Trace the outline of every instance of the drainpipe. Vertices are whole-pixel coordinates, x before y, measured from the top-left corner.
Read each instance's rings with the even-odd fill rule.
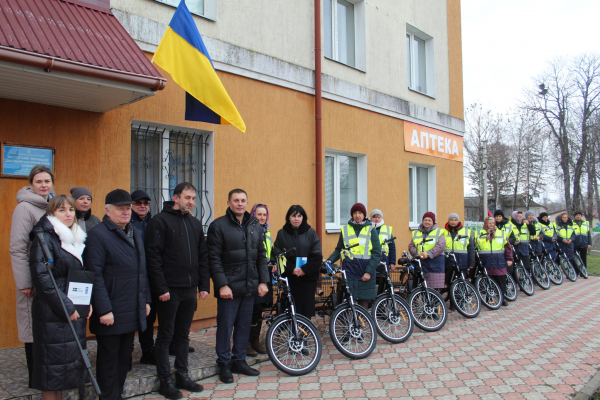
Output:
[[[314,0],[315,39],[315,142],[316,188],[316,219],[317,233],[320,239],[323,239],[323,170],[323,154],[322,131],[322,95],[321,91],[322,87],[321,76],[322,47],[321,40],[321,0]]]

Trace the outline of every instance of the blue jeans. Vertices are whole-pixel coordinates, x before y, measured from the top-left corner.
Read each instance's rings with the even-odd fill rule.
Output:
[[[254,303],[254,296],[247,296],[231,299],[217,298],[217,324],[216,343],[217,363],[228,363],[234,361],[245,360],[247,347],[249,340],[253,307]],[[231,338],[233,332],[233,349],[231,349]]]

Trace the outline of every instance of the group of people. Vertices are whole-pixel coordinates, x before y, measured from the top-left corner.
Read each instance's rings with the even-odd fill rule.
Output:
[[[202,223],[190,213],[196,206],[196,187],[186,182],[176,185],[171,201],[165,201],[161,212],[154,216],[150,214],[151,197],[143,191],[112,190],[106,197],[102,220],[91,214],[92,192],[84,187],[71,188],[70,195],[53,195],[54,174],[45,166],[35,166],[29,176],[29,184],[17,193],[17,205],[12,218],[10,251],[17,292],[17,317],[19,338],[25,345],[30,387],[41,390],[44,400],[61,399],[63,390],[78,387],[85,383],[76,341],[67,326],[68,321],[61,307],[62,299],[84,349],[86,344],[86,318],[98,344],[96,373],[102,399],[121,399],[127,373],[131,370],[134,338],[137,331],[142,352],[140,363],[155,364],[160,382],[159,393],[170,399],[182,398],[181,389],[199,393],[204,388],[191,380],[188,374],[189,335],[198,297],[203,301],[209,296],[211,278],[217,303],[216,353],[220,380],[225,383],[233,383],[233,373],[255,376],[260,373],[246,364],[246,357],[267,352],[260,339],[265,306],[273,302],[271,273],[276,271],[275,256],[287,248],[287,262],[281,274],[288,278],[297,313],[310,318],[315,315],[315,297],[323,256],[320,240],[301,205],[292,205],[287,212],[284,225],[274,239],[270,230],[268,205],[257,202],[248,213],[248,196],[243,189],[229,191],[226,214],[212,221],[205,236]],[[451,213],[444,228],[437,227],[435,213],[426,212],[408,247],[412,256],[420,256],[429,287],[442,289],[449,284],[444,252],[454,251],[462,271],[474,267],[476,248],[483,264],[505,292],[507,275],[512,264],[512,244],[519,254],[528,255],[528,243],[532,241],[534,251],[544,244],[554,257],[553,242],[558,242],[571,259],[574,249],[581,251],[583,260],[591,239],[589,224],[576,212],[574,222],[564,213],[552,224],[544,212],[536,220],[531,212],[514,212],[510,222],[499,209],[494,216],[486,219],[482,230],[472,233],[461,224],[458,214]],[[396,266],[396,249],[391,226],[385,224],[381,209],[368,212],[362,203],[352,205],[349,222],[341,227],[338,244],[326,261],[332,264],[341,258],[350,288],[357,302],[367,308],[377,295],[376,278],[378,265],[384,261],[392,271]],[[86,270],[94,277],[89,315],[80,315],[67,293],[69,270]],[[43,244],[33,232],[42,233],[54,261],[49,266],[42,250]],[[175,356],[175,383],[171,378],[170,354]],[[49,270],[60,289],[54,290]],[[153,329],[157,318],[158,322],[156,342]],[[353,257],[341,257],[345,251],[350,251]]]

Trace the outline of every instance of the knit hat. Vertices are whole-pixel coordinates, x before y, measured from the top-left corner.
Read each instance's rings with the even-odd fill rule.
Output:
[[[503,217],[504,218],[505,216],[503,210],[499,209],[496,209],[494,213],[494,217],[498,216],[499,215]]]
[[[355,211],[361,211],[366,218],[366,214],[367,216],[366,207],[361,203],[357,203],[353,205],[351,209],[351,215],[352,217]]]
[[[512,212],[511,216],[513,221],[517,221],[517,217],[520,212],[521,211],[516,210]]]
[[[576,211],[574,214],[574,216],[581,215],[583,215],[581,211]]]
[[[543,217],[547,217],[549,216],[547,212],[541,212],[538,217],[539,220],[541,221]]]
[[[436,223],[436,218],[434,213],[430,211],[427,211],[423,216],[422,220],[427,217],[431,218],[434,224]]]
[[[532,215],[533,217],[534,213],[532,210],[529,210],[524,213],[524,218],[526,218],[530,215]]]
[[[456,213],[451,213],[448,218],[448,222],[451,220],[449,219],[456,218],[460,223],[460,219],[458,214]]]
[[[86,188],[82,187],[76,187],[69,190],[74,200],[75,199],[76,200],[82,196],[86,195],[92,198],[92,194],[90,190]]]
[[[370,214],[370,218],[371,218],[375,215],[380,215],[383,219],[383,214],[381,210],[377,209],[373,209],[375,210],[372,210]]]

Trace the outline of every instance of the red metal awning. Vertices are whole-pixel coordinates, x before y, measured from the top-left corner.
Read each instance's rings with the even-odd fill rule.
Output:
[[[75,88],[82,94],[90,95],[88,86],[96,86],[104,81],[113,82],[109,85],[113,92],[120,84],[125,89],[140,88],[138,95],[121,98],[117,104],[108,104],[92,111],[105,111],[153,94],[146,92],[164,89],[166,81],[152,64],[112,13],[108,9],[73,0],[0,0],[0,62],[4,62],[0,67],[0,77],[15,73],[19,79],[27,81],[31,77],[30,87],[40,80],[46,85],[56,77],[60,77],[59,81],[77,75],[76,82],[84,82]],[[53,77],[53,71],[61,72]],[[0,88],[0,97],[5,97]],[[30,72],[25,77],[22,72]],[[8,71],[1,71],[4,66]],[[86,80],[81,77],[91,78]],[[38,74],[43,70],[44,74]]]

